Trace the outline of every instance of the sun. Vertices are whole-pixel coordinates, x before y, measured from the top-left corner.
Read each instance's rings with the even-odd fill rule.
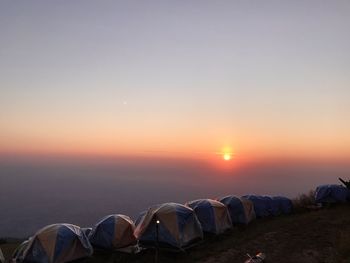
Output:
[[[222,158],[226,161],[228,161],[232,159],[233,153],[232,148],[227,146],[225,147],[223,147],[221,152]]]
[[[220,158],[226,162],[229,161],[234,158],[235,154],[232,148],[233,147],[226,146],[224,147],[222,147],[220,151],[216,152],[217,155],[221,157]]]
[[[226,162],[227,161],[231,160],[231,154],[229,153],[225,153],[223,154],[223,158]]]

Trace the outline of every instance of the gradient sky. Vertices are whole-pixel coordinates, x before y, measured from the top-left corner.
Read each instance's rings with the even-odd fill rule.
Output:
[[[225,146],[231,146],[237,158],[321,158],[350,159],[350,1],[342,1],[115,1],[5,1],[0,1],[0,152],[20,154],[92,154],[153,156],[166,155],[199,158],[211,156]]]

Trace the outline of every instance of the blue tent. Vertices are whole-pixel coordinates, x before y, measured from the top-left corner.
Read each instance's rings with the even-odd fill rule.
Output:
[[[271,204],[272,206],[272,200],[271,198],[266,196],[252,195],[246,195],[242,197],[244,197],[253,202],[256,216],[260,218],[265,217],[272,215],[272,209]]]
[[[260,197],[262,198],[267,202],[269,207],[270,215],[275,216],[281,215],[280,204],[279,200],[277,200],[270,196],[265,195]]]
[[[346,202],[349,196],[349,191],[346,187],[339,185],[321,185],[316,188],[315,197],[315,198],[316,203],[329,203]]]
[[[92,230],[92,228],[88,227],[83,227],[85,228],[81,228],[85,235],[88,237],[90,233]]]
[[[165,204],[154,206],[148,209],[147,212],[142,214],[140,219],[137,220],[138,223],[135,230],[135,234],[138,240],[140,245],[145,247],[154,246],[158,243],[159,247],[163,247],[179,249],[183,249],[203,238],[203,232],[199,221],[194,211],[190,208],[180,204],[174,203],[165,203]]]
[[[289,214],[291,213],[293,209],[293,205],[291,200],[289,198],[282,196],[273,196],[272,198],[273,202],[277,204],[278,206],[278,213],[281,214]]]
[[[256,218],[253,202],[245,198],[241,198],[236,196],[230,195],[219,199],[220,202],[227,206],[233,224],[248,224],[248,223]]]
[[[11,262],[15,263],[16,262],[21,262],[21,259],[23,259],[24,252],[28,245],[30,239],[28,240],[26,240],[19,245],[15,250],[13,253]]]
[[[115,249],[124,248],[130,246],[135,245],[137,241],[134,232],[135,227],[133,222],[128,216],[116,214],[107,216],[102,219],[94,226],[89,235],[89,239],[92,245],[99,248],[106,249]]]
[[[91,256],[93,252],[91,245],[83,231],[77,226],[69,224],[53,224],[55,225],[50,225],[40,230],[31,238],[27,242],[23,243],[15,254],[13,261],[17,262],[53,263],[63,263]]]
[[[218,201],[210,199],[199,199],[186,203],[186,205],[194,210],[201,224],[202,228],[204,232],[216,234],[220,234],[231,228],[232,228],[232,224],[231,220],[230,215],[226,206],[222,203]]]

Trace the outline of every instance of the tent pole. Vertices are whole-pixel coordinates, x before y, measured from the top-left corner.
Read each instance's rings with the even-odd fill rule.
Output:
[[[156,223],[156,244],[155,259],[155,263],[158,263],[159,247],[159,226],[160,222],[157,218]]]

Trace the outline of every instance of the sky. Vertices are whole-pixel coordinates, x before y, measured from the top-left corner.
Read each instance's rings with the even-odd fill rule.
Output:
[[[285,159],[350,160],[350,33],[350,1],[344,1],[149,1],[4,1],[0,3],[0,153],[4,155],[97,155],[143,157],[163,156],[190,159],[214,159],[227,147],[235,160]]]

